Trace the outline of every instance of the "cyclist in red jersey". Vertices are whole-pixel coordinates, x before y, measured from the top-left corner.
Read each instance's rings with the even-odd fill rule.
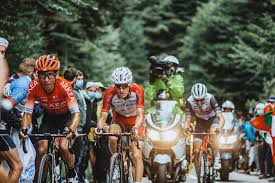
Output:
[[[50,133],[67,132],[70,134],[65,138],[61,138],[59,146],[63,160],[64,160],[68,167],[68,171],[69,183],[74,183],[78,182],[76,173],[74,169],[74,165],[75,159],[74,155],[69,152],[68,140],[72,140],[72,135],[76,130],[78,126],[80,120],[80,116],[79,109],[76,98],[75,98],[71,84],[63,78],[58,76],[58,72],[60,67],[60,63],[57,57],[49,55],[45,55],[40,57],[36,62],[36,70],[38,73],[38,78],[31,82],[28,91],[28,97],[25,106],[25,112],[22,121],[22,127],[20,133],[20,135],[26,138],[25,133],[26,130],[29,126],[32,121],[32,114],[34,107],[35,101],[39,101],[45,110],[41,126],[40,125],[39,132],[42,133]],[[48,147],[48,140],[41,139],[37,142],[38,148],[38,155],[36,159],[36,168],[39,168],[40,162],[43,155],[47,153]]]
[[[131,144],[131,148],[133,156],[134,175],[135,175],[134,179],[136,183],[141,182],[143,175],[143,168],[142,153],[143,145],[142,138],[144,134],[144,91],[142,87],[132,82],[132,73],[127,67],[121,67],[114,70],[112,74],[112,81],[114,85],[108,89],[104,95],[103,100],[102,114],[100,119],[98,123],[98,128],[95,130],[97,135],[103,132],[99,130],[105,127],[108,114],[110,108],[112,108],[113,114],[112,123],[109,128],[110,133],[125,132],[130,130],[134,130],[140,138],[139,143],[139,150],[134,143]],[[114,153],[116,152],[117,141],[117,137],[109,137],[109,147],[111,152]]]

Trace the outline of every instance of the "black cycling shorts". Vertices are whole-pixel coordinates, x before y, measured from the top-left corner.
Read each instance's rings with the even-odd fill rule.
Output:
[[[39,128],[39,133],[43,134],[44,133],[61,133],[63,132],[65,127],[68,126],[68,122],[70,121],[71,115],[70,113],[63,114],[59,115],[54,115],[45,113],[43,117],[41,126]]]
[[[11,137],[9,136],[0,136],[0,151],[8,151],[10,149],[16,148],[16,146],[13,141]],[[0,130],[0,133],[7,134],[7,130]]]
[[[215,117],[210,118],[209,120],[205,120],[200,118],[196,118],[196,122],[195,131],[193,132],[197,133],[201,133],[206,132],[204,133],[209,133],[210,129],[212,125],[217,125],[219,124],[218,120],[215,115]],[[194,135],[194,139],[201,139],[201,135]]]

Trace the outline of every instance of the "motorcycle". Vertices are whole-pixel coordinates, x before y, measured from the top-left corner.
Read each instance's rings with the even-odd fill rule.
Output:
[[[146,116],[146,129],[145,127],[146,132],[143,151],[143,158],[145,170],[145,173],[151,181],[159,183],[175,182],[177,183],[184,182],[186,169],[185,140],[182,134],[182,124],[183,114],[179,114],[180,109],[179,108],[176,101],[168,100],[157,100],[155,110],[151,111]]]
[[[238,124],[235,120],[234,115],[232,112],[222,112],[225,122],[221,135],[219,137],[219,148],[221,159],[222,168],[220,170],[220,176],[221,180],[225,181],[229,180],[229,174],[234,170],[235,166],[238,162],[239,157],[240,155],[242,143],[240,135],[241,135],[240,131],[239,130]]]

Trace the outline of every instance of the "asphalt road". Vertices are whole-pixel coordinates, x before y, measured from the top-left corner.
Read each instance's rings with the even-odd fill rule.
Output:
[[[260,180],[257,176],[245,174],[241,174],[237,172],[233,172],[230,174],[229,181],[223,182],[224,181],[220,181],[219,176],[216,181],[218,183],[268,183],[267,179],[264,179]],[[187,178],[187,179],[186,183],[197,183],[197,179],[193,171]],[[151,183],[151,181],[148,181],[145,177],[142,182],[143,183]]]

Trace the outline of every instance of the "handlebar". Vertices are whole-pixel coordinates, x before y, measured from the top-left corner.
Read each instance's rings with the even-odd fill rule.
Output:
[[[215,133],[189,133],[189,135],[218,135]]]
[[[61,133],[53,134],[49,133],[46,133],[42,134],[29,134],[28,137],[41,137],[52,138],[65,137],[70,133]],[[22,139],[23,150],[25,154],[26,153],[29,151],[27,151],[25,141],[27,139]],[[75,137],[84,136],[88,134],[83,134],[73,133],[72,139],[73,139],[77,138]],[[71,146],[71,142],[69,140],[68,144],[69,142],[69,146]]]

